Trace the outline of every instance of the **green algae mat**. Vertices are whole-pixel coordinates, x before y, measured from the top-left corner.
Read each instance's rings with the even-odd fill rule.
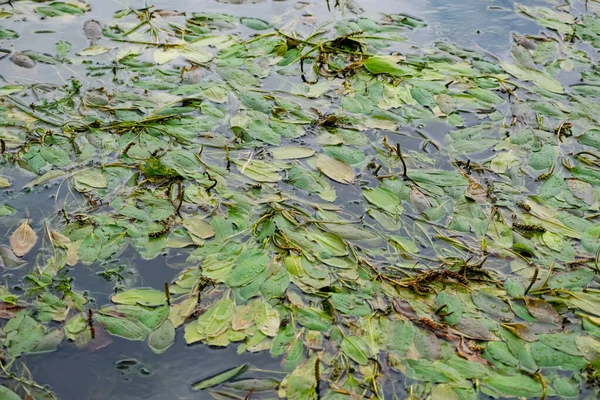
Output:
[[[176,340],[279,357],[280,371],[266,372],[246,363],[189,382],[189,398],[242,399],[361,399],[596,398],[600,376],[600,137],[599,2],[574,0],[561,6],[516,4],[509,11],[540,25],[538,35],[512,34],[510,55],[496,55],[477,47],[465,48],[448,40],[418,46],[406,38],[427,28],[427,22],[404,14],[362,15],[359,9],[331,1],[331,20],[319,24],[300,12],[258,19],[199,10],[185,13],[153,7],[125,8],[104,20],[94,20],[86,2],[13,1],[0,6],[0,62],[11,72],[0,85],[0,224],[5,231],[0,248],[0,302],[3,399],[53,399],[52,382],[37,382],[23,361],[25,355],[77,347],[82,354],[112,336],[145,342],[154,353],[166,353]],[[78,48],[65,38],[43,53],[11,46],[28,24],[57,19],[89,39],[89,46]],[[152,288],[129,276],[122,260],[150,260],[175,254],[180,257],[164,284]],[[71,274],[103,276],[115,291],[102,297]],[[40,81],[35,71],[50,66],[61,73],[63,84]],[[44,210],[30,206],[43,197]]]

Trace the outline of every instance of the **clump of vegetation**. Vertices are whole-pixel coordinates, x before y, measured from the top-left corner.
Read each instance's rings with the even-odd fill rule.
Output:
[[[150,7],[118,11],[112,21],[84,22],[90,7],[83,3],[14,2],[3,11],[8,19],[77,16],[92,44],[78,51],[65,41],[57,42],[54,55],[22,50],[11,58],[16,68],[40,69],[50,64],[62,72],[79,65],[87,74],[65,84],[10,82],[0,88],[0,140],[3,166],[12,176],[0,178],[5,194],[0,212],[11,236],[0,257],[14,284],[21,282],[19,296],[9,285],[1,288],[3,353],[10,366],[23,354],[53,350],[57,345],[88,347],[103,333],[148,343],[153,352],[164,353],[174,343],[177,330],[183,330],[185,342],[222,346],[237,344],[239,353],[267,351],[280,358],[285,376],[266,377],[246,364],[192,383],[191,390],[207,390],[216,397],[359,398],[383,398],[385,392],[413,398],[548,397],[572,398],[597,385],[600,347],[600,291],[598,286],[600,173],[599,76],[594,62],[600,36],[594,12],[516,5],[516,11],[547,29],[547,35],[514,36],[510,61],[443,41],[426,48],[402,45],[408,31],[426,26],[424,22],[406,15],[363,16],[352,13],[309,31],[294,24],[205,12],[187,14]],[[164,287],[146,288],[116,260],[130,248],[146,261],[176,250],[186,254],[186,263]],[[83,265],[115,285],[108,304],[101,304],[72,278],[70,268]],[[51,211],[26,219],[20,201],[52,190]],[[3,387],[7,397],[47,389],[5,369],[14,391]],[[427,135],[430,122],[450,127],[442,137]],[[15,177],[25,171],[35,176],[22,188]],[[20,34],[0,27],[0,39],[13,40]],[[578,74],[580,81],[566,86],[564,74]]]

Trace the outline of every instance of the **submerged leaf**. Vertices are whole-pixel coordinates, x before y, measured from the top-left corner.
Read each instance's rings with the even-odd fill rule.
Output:
[[[33,230],[29,224],[29,220],[25,220],[12,234],[10,238],[10,243],[12,250],[16,256],[20,257],[25,255],[31,251],[36,244],[38,239],[37,233]]]
[[[198,381],[192,384],[192,389],[198,391],[196,390],[201,390],[215,386],[230,380],[240,375],[245,372],[250,365],[246,363],[236,367],[228,370],[213,376],[209,378]]]

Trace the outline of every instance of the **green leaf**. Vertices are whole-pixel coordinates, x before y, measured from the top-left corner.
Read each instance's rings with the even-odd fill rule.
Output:
[[[457,324],[461,321],[463,310],[462,306],[458,298],[454,295],[447,291],[442,291],[437,295],[436,299],[438,306],[440,309],[440,315],[443,316],[445,322],[450,325],[453,326]]]
[[[20,36],[14,31],[9,29],[5,29],[0,27],[0,40],[9,40],[18,38]]]
[[[197,237],[201,239],[209,239],[215,235],[213,227],[201,217],[196,215],[197,216],[186,217],[182,222],[183,226],[187,229],[190,234]]]
[[[271,145],[277,146],[281,144],[281,136],[277,133],[269,126],[259,120],[256,120],[249,123],[247,130],[249,135],[256,139],[260,140],[267,143]]]
[[[519,297],[524,295],[525,291],[525,289],[521,283],[517,280],[513,278],[507,278],[504,283],[504,287],[507,292],[508,295],[514,298]]]
[[[254,86],[260,86],[260,80],[255,77],[249,72],[238,68],[228,67],[222,67],[217,69],[217,72],[226,80],[232,83],[241,87]]]
[[[600,129],[592,129],[587,132],[581,136],[577,137],[578,142],[583,145],[593,147],[597,149],[600,149]]]
[[[424,88],[419,87],[415,87],[410,89],[410,93],[413,99],[417,101],[420,105],[432,108],[436,106],[435,101],[432,94]]]
[[[364,188],[362,192],[363,196],[372,204],[385,211],[392,215],[399,215],[403,213],[404,209],[400,203],[400,199],[393,193],[385,189],[379,188]]]
[[[7,347],[8,353],[11,357],[16,357],[24,353],[27,353],[33,350],[40,342],[44,336],[44,328],[24,311],[19,311],[15,317],[9,320],[4,328],[4,332],[6,336],[5,346]]]
[[[21,400],[21,397],[11,390],[5,386],[0,386],[0,400]]]
[[[366,158],[365,153],[351,147],[342,145],[342,146],[323,146],[323,152],[329,156],[350,165],[356,164],[362,162]]]
[[[537,335],[538,340],[542,343],[554,349],[565,353],[574,356],[582,356],[577,346],[576,340],[576,336],[574,334],[562,333],[557,333],[555,334],[543,334]]]
[[[62,40],[56,43],[56,53],[57,57],[62,58],[66,56],[70,51],[71,49],[71,45],[69,42],[63,41]]]
[[[273,107],[270,102],[266,100],[264,96],[258,94],[251,91],[241,91],[238,95],[241,102],[247,107],[254,110],[267,114],[271,113]]]
[[[152,289],[132,289],[114,294],[110,299],[115,303],[129,305],[141,305],[150,307],[159,306],[166,304],[166,297],[163,291]]]
[[[591,282],[595,276],[595,272],[593,270],[585,268],[579,268],[571,271],[559,273],[551,275],[547,283],[548,287],[553,289],[557,289],[561,288],[564,289],[581,288],[585,286]]]
[[[510,321],[513,319],[514,315],[507,304],[498,297],[490,293],[482,291],[473,291],[471,294],[471,298],[473,302],[479,309],[487,314],[498,318],[503,321]]]
[[[531,352],[534,359],[538,366],[543,367],[558,367],[564,370],[578,371],[582,369],[588,364],[584,357],[570,355],[546,345],[541,342],[531,343]]]
[[[530,153],[529,160],[529,164],[533,169],[538,170],[546,169],[551,167],[554,165],[556,157],[556,151],[555,147],[547,144],[542,146],[539,151],[534,151]]]
[[[237,367],[230,369],[218,374],[213,376],[193,383],[191,388],[196,391],[205,389],[221,384],[234,378],[242,374],[248,369],[249,365],[247,362]]]
[[[201,177],[203,169],[202,165],[194,153],[186,150],[178,149],[167,151],[164,156],[160,158],[160,162],[167,168],[176,171],[181,176],[187,178],[192,178]]]
[[[77,174],[74,177],[74,185],[75,189],[81,192],[85,192],[90,190],[93,188],[106,188],[108,184],[107,178],[103,175],[101,171],[94,169],[89,169]]]
[[[398,64],[399,59],[392,57],[373,56],[368,58],[364,63],[365,68],[372,74],[388,74],[394,76],[400,77],[410,75],[413,73],[413,69],[410,67]]]
[[[344,336],[341,344],[341,348],[344,352],[345,356],[346,355],[356,362],[361,365],[367,365],[370,355],[370,351],[366,343],[360,337],[356,336]]]
[[[468,92],[470,94],[474,97],[486,103],[493,104],[495,105],[504,103],[504,99],[492,91],[487,89],[477,88],[469,89]]]
[[[295,334],[294,327],[290,324],[289,324],[282,328],[281,328],[277,335],[273,338],[271,346],[270,351],[271,356],[276,357],[283,355],[288,348],[290,344],[294,338]]]
[[[126,318],[116,317],[108,315],[104,315],[100,313],[96,313],[94,318],[98,322],[103,325],[106,330],[107,331],[112,334],[129,340],[133,340],[142,341],[146,339],[150,331],[149,329],[139,322],[130,320]]]
[[[260,182],[267,182],[274,183],[283,179],[281,175],[277,172],[282,168],[278,165],[260,160],[254,160],[254,159],[249,162],[234,161],[239,170],[245,175],[254,180]]]
[[[170,319],[166,319],[160,326],[150,333],[148,340],[149,347],[157,354],[161,354],[174,344],[175,336],[175,328],[173,324]]]
[[[312,156],[316,153],[314,150],[309,148],[297,146],[285,146],[281,147],[270,148],[269,150],[273,156],[273,158],[277,160],[298,159],[307,158]]]
[[[241,254],[237,261],[237,265],[231,272],[227,278],[226,282],[229,287],[240,287],[245,286],[256,279],[266,268],[270,261],[270,257],[258,250],[249,250]]]
[[[499,63],[503,69],[510,74],[520,79],[533,82],[537,86],[550,92],[560,94],[564,93],[564,89],[557,80],[540,71],[532,69],[528,69],[524,67],[506,62]]]
[[[259,31],[266,30],[272,28],[272,25],[266,21],[260,19],[254,18],[249,18],[245,17],[240,19],[240,22],[245,26],[251,29]]]
[[[506,375],[494,374],[484,380],[485,384],[496,390],[505,396],[524,397],[540,397],[543,392],[542,384],[538,381],[522,374],[508,376]]]
[[[218,336],[223,333],[229,328],[235,308],[234,302],[227,297],[226,297],[214,303],[198,318],[196,325],[196,329],[198,336],[201,340],[206,338]]]

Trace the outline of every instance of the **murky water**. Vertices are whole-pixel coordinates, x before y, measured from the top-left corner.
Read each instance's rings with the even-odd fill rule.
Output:
[[[182,336],[182,332],[178,332],[175,346],[161,356],[153,354],[144,342],[134,342],[113,338],[111,344],[92,351],[62,344],[56,352],[23,357],[38,383],[49,385],[59,398],[67,400],[102,399],[154,399],[205,398],[206,394],[191,395],[189,383],[248,361],[258,369],[275,371],[279,370],[279,361],[264,353],[238,355],[234,345],[222,350],[200,345],[186,346]],[[515,14],[512,0],[403,1],[395,0],[358,0],[351,7],[363,9],[366,15],[385,13],[405,13],[426,20],[429,27],[408,34],[410,43],[420,44],[443,40],[457,42],[467,47],[478,47],[504,58],[510,50],[510,32],[525,34],[538,33],[539,27],[532,22]],[[109,19],[116,10],[128,7],[142,7],[145,1],[124,1],[90,0],[92,9],[84,18],[55,20],[49,19],[33,24],[27,18],[10,22],[0,21],[3,28],[19,30],[21,38],[8,42],[0,42],[0,47],[18,51],[31,50],[46,52],[59,40],[68,40],[76,52],[88,46],[89,42],[83,35],[81,28],[84,20],[93,19],[101,20]],[[205,11],[226,13],[238,16],[251,16],[276,21],[289,13],[303,15],[310,24],[300,28],[309,32],[317,23],[330,19],[342,11],[333,8],[329,11],[325,0],[316,0],[305,2],[268,0],[251,4],[238,4],[234,1],[193,0],[165,1],[153,1],[156,8],[173,9],[184,12]],[[40,65],[34,70],[17,69],[5,57],[0,63],[0,78],[7,83],[24,82],[43,82],[63,84],[71,77],[76,77],[87,87],[111,86],[111,82],[85,75],[85,68],[81,65]],[[178,255],[176,251],[149,262],[138,260],[132,252],[127,252],[109,264],[113,267],[124,266],[126,279],[134,280],[137,286],[159,287],[172,278],[175,268],[181,268],[184,252]],[[53,215],[58,211],[52,198],[56,194],[57,187],[50,187],[33,198],[15,190],[1,193],[5,203],[21,210],[26,209],[31,217],[40,219],[44,216]],[[95,266],[77,266],[72,272],[76,285],[87,288],[99,304],[107,302],[114,284],[93,273]],[[423,126],[423,130],[432,137],[440,139],[451,127],[440,124]],[[15,189],[30,181],[30,176],[13,176]],[[132,363],[118,364],[124,360],[136,360]],[[408,147],[418,147],[420,142],[416,141]],[[253,374],[259,378],[262,372],[258,371]],[[526,3],[546,3],[532,0]],[[7,226],[8,233],[13,227]]]

